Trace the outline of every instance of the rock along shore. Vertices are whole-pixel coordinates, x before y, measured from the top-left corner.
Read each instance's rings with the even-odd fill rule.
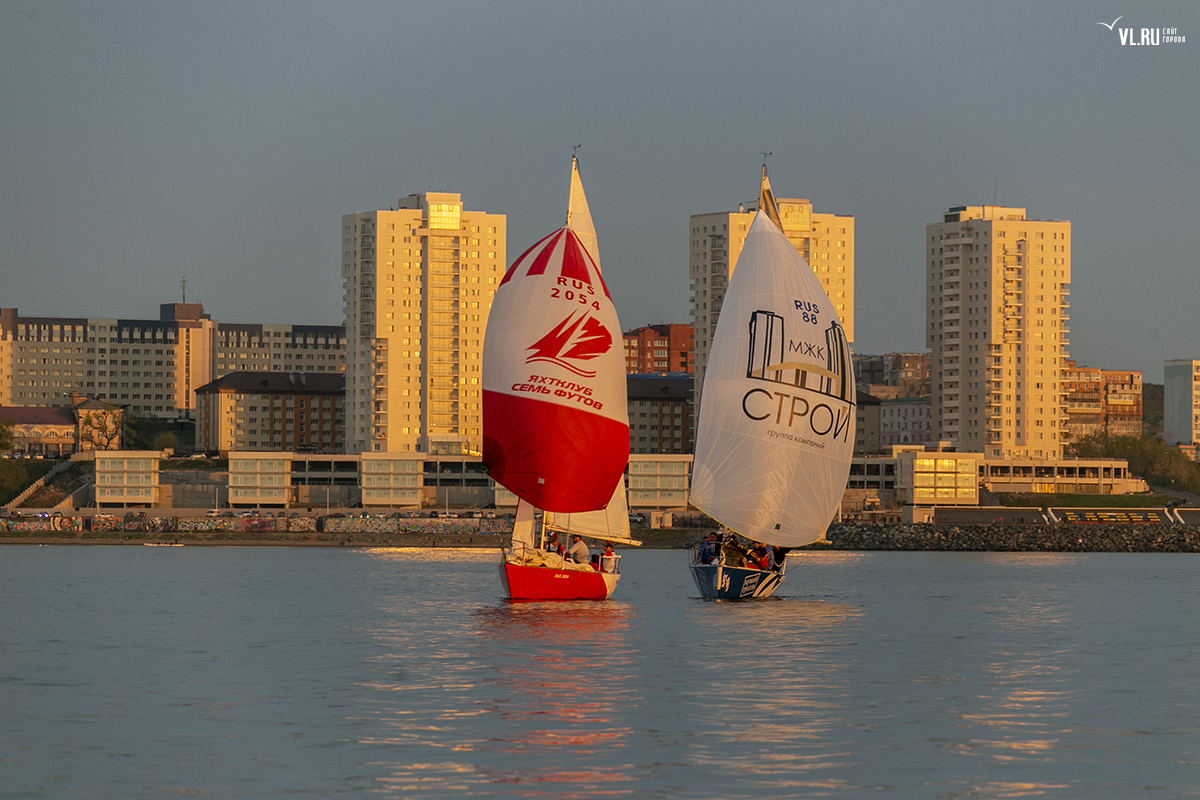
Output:
[[[809,545],[803,551],[947,551],[1002,552],[1096,552],[1185,553],[1200,552],[1200,526],[1145,524],[1136,525],[1104,524],[1073,525],[1063,524],[983,524],[975,525],[919,524],[842,523],[832,525],[827,533],[828,543]]]

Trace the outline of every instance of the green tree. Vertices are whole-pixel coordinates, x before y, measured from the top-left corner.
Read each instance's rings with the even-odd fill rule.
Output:
[[[1065,447],[1065,454],[1085,458],[1110,458],[1126,460],[1131,473],[1145,479],[1148,483],[1200,494],[1200,466],[1193,462],[1178,449],[1168,446],[1156,437],[1150,436],[1135,437],[1131,436],[1110,437],[1102,432],[1081,439]]]
[[[152,444],[152,449],[161,451],[169,449],[173,450],[177,447],[178,443],[174,434],[170,432],[163,432],[154,437]]]
[[[3,422],[0,422],[0,451],[7,451],[13,449],[13,433],[15,426],[15,421],[11,418]]]

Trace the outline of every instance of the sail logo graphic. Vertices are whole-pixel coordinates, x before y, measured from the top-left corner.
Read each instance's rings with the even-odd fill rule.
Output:
[[[797,424],[805,424],[816,436],[830,436],[846,442],[853,419],[853,368],[844,331],[838,321],[831,321],[824,332],[825,344],[790,340],[785,336],[784,317],[769,311],[759,310],[753,313],[749,322],[749,348],[746,378],[771,384],[771,388],[757,387],[751,389],[743,396],[742,409],[747,418],[758,420],[771,420],[772,425],[785,425],[790,431]],[[823,364],[794,360],[796,353],[819,359]]]
[[[526,363],[541,362],[553,363],[581,377],[591,378],[596,376],[596,371],[586,369],[583,364],[608,352],[613,344],[613,336],[602,324],[585,312],[577,318],[574,312],[527,349],[534,352],[526,358]]]

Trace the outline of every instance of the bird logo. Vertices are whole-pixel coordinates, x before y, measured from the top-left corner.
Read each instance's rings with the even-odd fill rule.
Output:
[[[1095,23],[1106,27],[1111,31],[1113,30],[1115,25],[1123,16],[1123,15],[1115,19],[1111,24],[1107,23],[1099,22]]]
[[[578,319],[573,313],[526,350],[534,351],[525,362],[545,361],[553,363],[585,378],[594,378],[597,373],[571,363],[567,359],[585,362],[607,353],[612,347],[613,337],[607,329],[585,311]]]

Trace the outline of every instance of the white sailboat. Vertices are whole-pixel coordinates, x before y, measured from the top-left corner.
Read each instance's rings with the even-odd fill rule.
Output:
[[[727,287],[702,386],[690,502],[731,531],[761,546],[749,555],[738,547],[736,537],[728,536],[725,546],[697,548],[691,568],[701,595],[709,600],[770,597],[785,578],[786,550],[820,540],[838,509],[846,485],[855,437],[855,390],[850,350],[837,313],[815,275],[781,231],[778,213],[764,165],[758,211],[749,230]]]
[[[619,319],[601,273],[597,239],[576,162],[573,157],[567,225],[534,244],[512,264],[498,288],[489,317],[483,357],[483,459],[492,477],[519,497],[511,548],[502,553],[501,580],[511,599],[540,600],[605,599],[614,591],[620,576],[619,559],[580,565],[541,548],[543,533],[551,529],[610,541],[631,542],[625,496],[624,475],[629,453],[625,371]],[[535,530],[535,508],[545,510],[541,536]]]

